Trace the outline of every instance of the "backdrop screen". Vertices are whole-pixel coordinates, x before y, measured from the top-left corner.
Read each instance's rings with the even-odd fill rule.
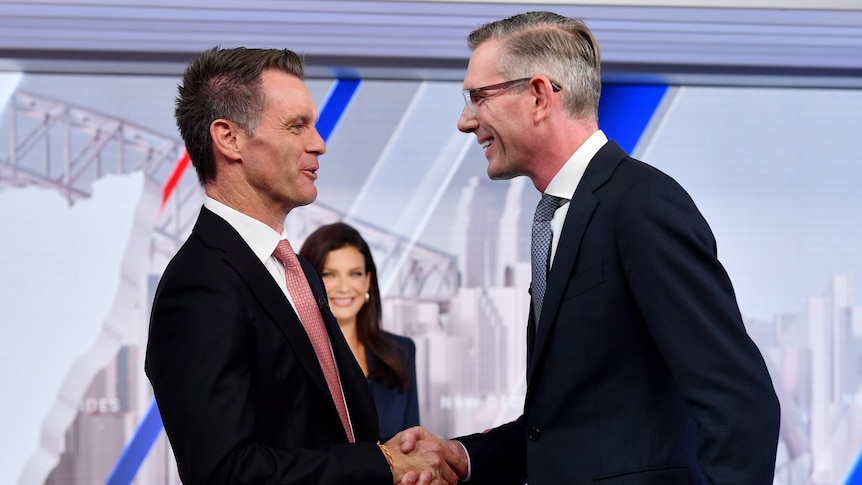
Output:
[[[141,485],[179,483],[169,448],[152,405],[152,393],[142,369],[152,291],[168,261],[188,235],[204,197],[184,153],[172,117],[177,78],[5,74],[0,77],[0,259],[0,380],[6,386],[0,408],[0,483],[90,484],[103,482],[124,462]],[[859,149],[862,90],[614,85],[603,91],[600,126],[635,156],[671,175],[686,188],[710,223],[718,241],[719,257],[731,276],[748,331],[764,354],[783,407],[776,484],[849,484],[853,479],[862,445],[862,306],[862,294],[852,283],[862,272],[862,157]],[[318,225],[343,219],[357,227],[372,246],[384,297],[384,327],[416,341],[421,424],[446,437],[482,430],[519,416],[524,397],[525,329],[529,300],[529,225],[539,194],[525,178],[490,182],[485,173],[487,163],[474,137],[458,132],[455,125],[463,106],[459,82],[306,80],[319,108],[328,151],[320,159],[317,202],[290,213],[286,226],[295,248]]]

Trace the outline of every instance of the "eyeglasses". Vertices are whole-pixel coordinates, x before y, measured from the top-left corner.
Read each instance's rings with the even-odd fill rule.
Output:
[[[466,104],[470,109],[474,116],[476,115],[476,106],[484,97],[480,96],[479,93],[495,90],[508,89],[517,85],[530,81],[533,77],[529,77],[504,82],[477,88],[469,89],[464,89],[462,93]],[[551,84],[553,92],[558,92],[562,90],[561,87],[552,81]]]

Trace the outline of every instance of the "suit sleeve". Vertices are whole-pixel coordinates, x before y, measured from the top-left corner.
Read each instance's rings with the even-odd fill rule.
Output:
[[[697,450],[700,463],[711,483],[772,483],[779,426],[779,404],[762,356],[746,332],[729,277],[718,260],[714,235],[686,192],[674,182],[660,180],[638,183],[623,197],[615,225],[618,249],[630,288],[656,344],[668,365],[686,401],[689,412],[698,423]]]
[[[483,433],[478,433],[457,438],[464,446],[469,456],[471,471],[471,479],[468,483],[472,485],[523,485],[527,479],[526,466],[526,432],[522,415],[516,420]]]
[[[254,348],[251,311],[237,279],[206,267],[203,261],[197,260],[193,264],[167,271],[156,294],[151,320],[145,369],[152,383],[159,409],[179,466],[183,483],[190,484],[301,483],[334,485],[348,483],[380,484],[391,483],[392,477],[388,464],[375,443],[339,444],[317,449],[294,447],[275,447],[264,444],[256,437],[255,404],[251,397],[253,387],[261,384],[253,381],[255,360],[250,357]]]

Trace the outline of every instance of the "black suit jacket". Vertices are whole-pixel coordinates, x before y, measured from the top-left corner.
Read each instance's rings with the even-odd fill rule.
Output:
[[[203,207],[190,237],[170,262],[161,279],[153,303],[145,367],[176,459],[181,479],[187,484],[301,483],[306,484],[391,484],[392,476],[387,461],[375,444],[378,437],[376,411],[361,370],[353,357],[327,305],[323,283],[316,270],[301,257],[300,262],[321,309],[338,366],[357,442],[349,444],[313,349],[301,322],[276,282],[237,232],[223,219]]]
[[[551,269],[540,322],[533,322],[531,310],[528,326],[527,392],[524,413],[517,421],[489,432],[462,438],[471,456],[475,483],[577,484],[660,485],[690,484],[771,485],[778,441],[779,405],[762,356],[745,331],[730,280],[718,260],[714,235],[686,192],[666,174],[628,156],[615,142],[608,142],[590,162],[572,198]]]

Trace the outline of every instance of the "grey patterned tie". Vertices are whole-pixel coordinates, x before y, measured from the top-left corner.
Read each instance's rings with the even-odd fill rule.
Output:
[[[544,193],[537,207],[533,222],[532,231],[531,257],[532,275],[532,294],[534,313],[534,320],[538,325],[547,284],[546,280],[552,236],[550,221],[553,217],[554,213],[559,206],[561,198]]]

